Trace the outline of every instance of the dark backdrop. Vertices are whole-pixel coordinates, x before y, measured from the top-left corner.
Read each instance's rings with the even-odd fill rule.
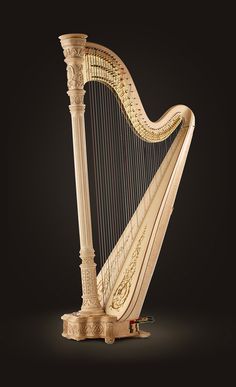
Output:
[[[157,10],[153,7],[138,8],[135,13],[120,3],[104,5],[58,5],[53,12],[46,7],[14,8],[14,15],[9,14],[12,25],[5,37],[7,46],[3,54],[8,63],[3,72],[9,97],[7,103],[5,131],[8,135],[8,258],[4,255],[3,260],[10,267],[3,298],[7,303],[2,310],[9,334],[4,334],[12,366],[17,366],[25,378],[33,369],[44,370],[50,368],[54,379],[60,379],[63,370],[67,378],[73,374],[82,376],[86,365],[111,370],[116,380],[126,367],[132,375],[147,378],[146,370],[170,378],[169,368],[181,371],[181,375],[203,376],[203,370],[208,370],[218,377],[221,369],[231,364],[232,340],[232,320],[233,296],[227,221],[229,197],[228,173],[228,144],[230,125],[228,118],[228,96],[226,89],[230,58],[227,42],[230,31],[227,25],[227,15],[216,7],[209,12],[204,9],[181,5]],[[98,342],[73,343],[60,338],[61,327],[60,314],[79,309],[80,303],[79,243],[78,234],[70,120],[66,90],[66,72],[58,36],[70,32],[81,32],[89,34],[89,39],[109,47],[121,57],[129,68],[148,114],[152,119],[156,119],[172,105],[182,102],[192,108],[196,117],[196,129],[175,206],[160,257],[144,306],[144,313],[154,315],[158,323],[151,327],[154,336],[147,341],[123,340],[110,347]]]

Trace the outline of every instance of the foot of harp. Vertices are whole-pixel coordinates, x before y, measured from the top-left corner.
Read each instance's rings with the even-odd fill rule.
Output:
[[[139,333],[139,337],[142,338],[148,338],[151,334],[152,333],[140,330]]]
[[[63,324],[63,331],[62,336],[68,339],[72,339],[78,341],[89,339],[104,339],[106,344],[113,344],[116,338],[121,338],[136,337],[145,338],[149,337],[150,333],[139,329],[140,323],[153,322],[153,319],[150,317],[144,317],[132,320],[117,321],[116,317],[104,314],[100,315],[95,315],[85,316],[75,312],[70,314],[65,314],[62,316]]]
[[[115,340],[115,338],[105,338],[105,343],[108,344],[113,344]]]

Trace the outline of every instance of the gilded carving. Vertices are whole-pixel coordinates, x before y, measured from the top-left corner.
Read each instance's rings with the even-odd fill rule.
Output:
[[[110,265],[107,265],[107,267],[104,274],[101,274],[101,277],[97,284],[98,292],[98,297],[101,304],[103,303],[103,299],[107,292],[110,284],[110,278],[112,273],[116,270],[117,270],[117,261],[124,252],[125,249],[128,241],[129,241],[133,229],[131,227],[131,230],[127,236],[124,242],[120,247],[117,252]]]
[[[112,304],[111,303],[111,308],[119,310],[126,300],[129,294],[132,283],[132,279],[135,273],[138,260],[141,248],[142,242],[144,238],[146,231],[147,226],[145,226],[144,230],[140,238],[139,239],[134,251],[133,252],[131,260],[128,267],[125,271],[123,278],[113,295]]]

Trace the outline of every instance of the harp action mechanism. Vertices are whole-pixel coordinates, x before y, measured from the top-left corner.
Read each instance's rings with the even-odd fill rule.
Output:
[[[102,338],[111,345],[117,337],[148,337],[150,333],[140,330],[140,324],[153,322],[153,317],[139,317],[148,288],[159,254],[172,210],[194,130],[194,116],[190,109],[183,105],[177,105],[168,110],[158,121],[153,122],[147,117],[134,83],[128,70],[119,57],[110,50],[100,45],[87,42],[87,34],[68,34],[60,36],[67,69],[67,91],[70,101],[69,109],[71,115],[74,161],[80,244],[82,295],[82,305],[80,311],[63,315],[63,337],[70,339],[79,340]],[[113,225],[107,213],[98,231],[105,235],[109,231],[114,231],[108,239],[112,240],[98,276],[96,272],[95,254],[93,243],[91,209],[90,204],[89,175],[85,123],[85,84],[91,85],[92,102],[91,107],[92,121],[96,131],[100,123],[101,128],[94,152],[94,172],[104,162],[104,169],[99,176],[100,180],[107,169],[111,170],[107,157],[109,146],[107,136],[111,138],[116,147],[111,154],[112,161],[116,153],[121,163],[117,170],[119,177],[119,169],[123,171],[123,189],[120,183],[116,185],[112,175],[111,197],[108,195],[109,181],[99,182],[98,187],[103,187],[105,193],[98,197],[98,218],[109,202],[114,208],[113,217],[123,214],[117,203],[121,202],[126,209],[124,225],[119,217]],[[104,135],[106,143],[102,147],[102,158],[97,157],[96,147],[102,140]],[[96,98],[105,97],[108,105],[99,105],[98,109],[93,104]],[[154,146],[165,142],[166,152],[154,153]],[[120,110],[120,117],[111,101],[113,95]],[[115,227],[119,228],[119,221],[124,229],[119,238]],[[168,149],[165,141],[171,138],[173,133],[174,138]],[[122,156],[121,150],[129,145],[131,149]],[[127,165],[137,168],[128,175]],[[100,122],[99,113],[105,115],[104,124]],[[128,157],[137,157],[130,163]],[[105,95],[105,88],[110,92],[109,96]],[[154,162],[161,163],[153,169]],[[115,128],[115,124],[120,131],[118,135]],[[106,125],[110,125],[106,135]],[[136,180],[140,182],[140,186],[136,185]],[[107,123],[109,117],[112,124]],[[104,196],[107,200],[104,206]],[[115,113],[115,118],[110,118]],[[150,160],[147,165],[148,155]]]

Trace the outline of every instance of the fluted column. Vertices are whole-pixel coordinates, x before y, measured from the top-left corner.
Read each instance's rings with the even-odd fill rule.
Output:
[[[85,315],[100,314],[104,313],[98,299],[96,275],[96,265],[94,261],[94,253],[92,237],[91,217],[89,189],[87,161],[86,142],[84,115],[85,110],[84,99],[85,53],[86,35],[82,34],[69,34],[60,36],[61,44],[64,50],[65,61],[67,65],[67,83],[68,89],[67,93],[70,99],[70,103],[69,107],[71,115],[72,123],[73,145],[76,187],[78,214],[80,241],[80,255],[82,262],[80,266],[81,270],[82,286],[82,298],[83,300],[80,314]]]

